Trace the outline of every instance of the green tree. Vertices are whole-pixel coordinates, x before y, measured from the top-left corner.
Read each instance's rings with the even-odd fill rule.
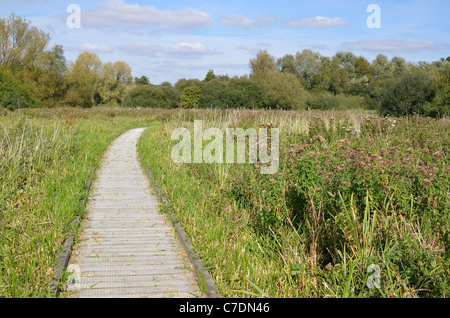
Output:
[[[263,50],[258,53],[256,57],[250,60],[249,64],[251,71],[250,78],[257,80],[263,80],[269,76],[273,72],[277,71],[277,66],[276,62],[275,57],[269,54],[267,50]]]
[[[98,91],[101,80],[102,62],[96,54],[89,52],[82,52],[70,67],[67,77],[67,81],[69,86],[65,101],[68,105],[88,108],[100,103],[101,101],[100,95]]]
[[[414,69],[405,73],[391,84],[391,85],[384,87],[384,91],[381,94],[381,103],[380,111],[381,115],[407,116],[414,114],[425,114],[424,106],[432,100],[433,94],[432,89],[431,89],[435,79],[424,71],[418,68]]]
[[[205,77],[206,78],[202,81],[204,82],[208,82],[214,79],[216,79],[216,75],[214,74],[213,70],[209,70]]]
[[[50,39],[49,35],[35,27],[30,26],[30,21],[12,14],[9,18],[0,18],[0,65],[1,65],[12,71],[13,74],[20,72],[24,69],[33,65],[40,58],[48,44]]]
[[[224,80],[216,79],[204,84],[201,89],[201,96],[199,100],[199,104],[200,108],[217,108],[224,109],[235,108],[249,108],[254,109],[267,107],[268,101],[265,90],[262,84],[258,82],[243,78],[231,78],[233,79]]]
[[[200,80],[196,79],[188,79],[182,78],[175,83],[175,87],[180,93],[180,94],[188,87],[192,86],[196,86],[200,88],[202,86],[202,82]]]
[[[200,86],[194,85],[185,88],[182,93],[180,99],[179,107],[188,109],[193,108],[198,108],[199,106],[199,102],[201,95],[201,90]]]
[[[99,96],[102,104],[113,106],[117,106],[121,105],[124,97],[127,85],[130,85],[132,81],[132,71],[130,66],[126,63],[122,61],[118,61],[113,63],[109,62],[103,65],[100,76],[101,78],[99,82],[98,91]]]
[[[347,68],[341,67],[341,63],[338,57],[334,56],[331,61],[329,72],[329,81],[328,90],[336,95],[336,94],[345,93],[349,91],[350,85],[350,80]]]
[[[287,73],[273,72],[269,72],[261,82],[266,92],[268,100],[268,108],[291,110],[289,109],[302,109],[306,108],[306,98],[307,94],[303,86],[295,75]]]
[[[62,46],[56,45],[51,49],[42,53],[33,66],[23,71],[25,82],[31,87],[34,96],[41,100],[42,104],[46,106],[56,106],[60,101],[64,99],[67,89],[66,77],[67,65]]]
[[[425,113],[430,116],[435,117],[440,117],[450,114],[450,64],[447,64],[443,69],[440,74],[437,80],[433,85],[432,90],[434,97],[433,101],[425,105]]]
[[[393,74],[393,66],[392,64],[386,56],[382,54],[378,54],[376,58],[373,60],[371,65],[373,74],[375,79],[385,76],[388,76]]]
[[[308,89],[312,89],[314,76],[320,71],[322,65],[322,61],[320,53],[311,50],[305,49],[301,52],[297,52],[295,56],[295,63],[299,77],[303,85]]]
[[[373,79],[372,69],[370,64],[367,59],[361,56],[355,59],[355,73],[357,78],[361,78],[365,76],[367,77],[369,81]]]
[[[150,82],[147,76],[144,75],[139,78],[136,77],[135,79],[135,83],[139,85],[146,85],[150,84]]]
[[[295,58],[292,54],[287,54],[281,58],[280,57],[277,61],[277,67],[280,72],[293,74],[299,77],[300,79],[300,75],[297,67],[295,62]]]
[[[10,110],[13,110],[21,108],[27,108],[35,106],[39,103],[32,94],[30,89],[18,79],[8,70],[1,66],[0,67],[0,107],[6,108]]]
[[[357,58],[352,52],[350,52],[338,51],[335,55],[335,57],[338,61],[341,68],[346,70],[348,75],[349,79],[352,79],[356,77],[355,63]]]
[[[171,86],[163,85],[155,85],[149,84],[147,85],[137,85],[133,87],[129,90],[125,96],[123,101],[122,106],[126,107],[130,107],[157,108],[163,108],[167,109],[172,108],[176,108],[178,104],[179,100],[179,94],[177,90]]]

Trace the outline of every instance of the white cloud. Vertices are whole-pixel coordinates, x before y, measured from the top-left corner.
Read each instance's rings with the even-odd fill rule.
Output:
[[[143,42],[138,42],[136,43],[131,43],[123,45],[118,46],[119,49],[126,53],[130,55],[152,56],[153,56],[160,52],[162,52],[165,50],[161,47],[156,45],[151,45],[147,43]]]
[[[285,22],[287,25],[292,26],[299,26],[320,27],[344,26],[345,26],[349,25],[339,17],[331,18],[319,16],[314,17],[316,18],[305,18],[297,20],[290,20]]]
[[[198,42],[194,43],[190,43],[184,42],[168,47],[162,47],[158,45],[152,45],[148,43],[144,42],[137,42],[123,45],[119,45],[118,48],[124,52],[130,55],[141,56],[156,56],[158,53],[165,54],[172,57],[179,58],[195,59],[207,55],[219,54],[219,52],[208,48],[204,45]]]
[[[99,8],[91,10],[82,11],[82,24],[91,27],[122,27],[133,28],[154,27],[167,30],[182,32],[208,26],[213,23],[209,14],[189,8],[177,11],[167,10],[160,10],[153,6],[148,6],[137,4],[132,5],[125,2],[125,0],[110,0],[101,4]]]
[[[249,18],[242,14],[232,14],[232,15],[225,17],[221,19],[221,23],[228,26],[235,26],[242,27],[247,29],[255,27],[262,27],[271,22],[275,22],[277,19],[274,15],[268,14],[264,14],[257,17],[257,19],[253,20]]]
[[[242,50],[246,51],[251,54],[255,54],[262,50],[260,49],[263,47],[265,47],[266,48],[271,46],[271,44],[269,43],[256,43],[258,44],[254,45],[241,44],[236,47],[236,49]]]
[[[113,49],[107,46],[89,43],[85,43],[77,47],[70,47],[69,50],[84,51],[88,51],[96,53],[109,53],[113,52]]]
[[[393,52],[412,53],[416,53],[421,51],[432,50],[437,50],[441,48],[435,43],[431,41],[415,40],[404,40],[382,39],[377,39],[375,40],[361,40],[353,42],[344,42],[343,45],[346,49],[352,50],[356,50],[378,52]]]
[[[202,56],[207,55],[217,54],[219,53],[215,50],[208,49],[206,46],[200,43],[189,43],[183,42],[176,45],[170,47],[167,51],[168,54],[176,57],[183,58],[198,58]]]

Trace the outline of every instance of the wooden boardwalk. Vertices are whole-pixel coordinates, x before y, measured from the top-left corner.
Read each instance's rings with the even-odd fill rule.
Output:
[[[166,216],[159,212],[157,198],[149,187],[149,181],[139,164],[136,144],[145,127],[128,131],[113,142],[105,154],[92,189],[87,208],[88,216],[82,227],[79,242],[75,248],[68,268],[75,273],[69,281],[67,292],[73,297],[113,298],[118,297],[195,297],[200,294],[195,273],[181,244],[175,237],[173,227]]]

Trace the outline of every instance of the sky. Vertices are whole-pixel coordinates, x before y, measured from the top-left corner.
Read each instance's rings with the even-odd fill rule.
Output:
[[[103,62],[125,61],[132,67],[134,77],[147,76],[154,85],[167,81],[173,84],[182,77],[203,79],[211,68],[216,75],[240,76],[250,73],[249,60],[255,57],[260,50],[266,50],[277,58],[309,49],[331,57],[338,51],[350,51],[371,61],[380,53],[389,57],[400,56],[411,62],[425,61],[429,62],[450,56],[450,0],[409,1],[403,0],[316,0],[312,1],[274,0],[199,0],[193,1],[171,0],[69,0],[0,0],[0,17],[5,18],[13,13],[30,20],[31,24],[50,34],[50,45],[62,45],[68,61],[73,62],[82,51],[95,52]],[[72,9],[71,4],[76,4],[80,11]],[[378,6],[376,11],[371,8],[372,3]]]

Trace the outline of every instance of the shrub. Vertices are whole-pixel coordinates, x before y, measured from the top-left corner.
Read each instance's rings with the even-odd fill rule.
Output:
[[[450,65],[447,65],[444,69],[440,75],[439,79],[434,83],[432,89],[434,97],[433,102],[426,104],[424,110],[427,115],[433,117],[441,117],[450,114]]]
[[[179,100],[179,95],[177,91],[172,87],[165,85],[150,85],[142,85],[136,86],[129,90],[124,99],[122,106],[127,107],[159,108],[163,108],[168,109],[177,107]]]
[[[425,114],[424,106],[432,100],[432,87],[434,78],[423,71],[418,69],[413,70],[404,74],[390,86],[385,87],[382,93],[380,108],[379,110],[381,115],[407,116],[415,113],[418,114]]]
[[[267,106],[268,102],[267,96],[262,85],[260,83],[246,79],[233,78],[228,80],[212,79],[203,85],[201,91],[201,96],[199,102],[201,108],[239,109],[240,108],[263,108]]]
[[[38,102],[33,96],[29,89],[26,85],[22,83],[16,78],[8,71],[1,67],[0,68],[0,107],[6,108],[10,110],[13,110],[21,108],[27,108],[31,107],[36,106]]]
[[[261,82],[267,93],[268,99],[268,106],[269,108],[290,110],[295,109],[297,110],[306,108],[306,98],[307,94],[303,86],[295,75],[288,73],[270,72]]]

